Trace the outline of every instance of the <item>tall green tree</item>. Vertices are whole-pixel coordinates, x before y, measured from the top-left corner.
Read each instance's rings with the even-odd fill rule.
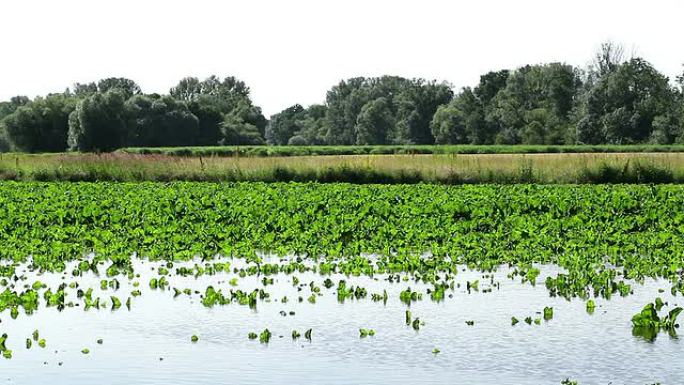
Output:
[[[125,102],[128,136],[127,141],[129,146],[148,146],[152,147],[165,146],[181,146],[194,143],[198,135],[199,129],[198,119],[189,110],[186,104],[169,96],[162,96],[157,98],[143,95],[137,95]]]
[[[272,115],[266,128],[266,143],[273,145],[284,145],[288,143],[289,139],[301,130],[300,122],[305,118],[306,111],[300,104],[296,104],[276,114]]]
[[[325,144],[325,136],[327,131],[326,122],[327,106],[318,104],[315,104],[308,107],[305,111],[305,115],[299,122],[299,131],[295,133],[295,136],[299,136],[304,140],[303,144],[314,145],[318,145]]]
[[[655,134],[654,140],[658,142],[671,142],[677,133],[666,127],[675,126],[673,113],[676,109],[676,92],[670,85],[667,78],[660,73],[648,62],[640,58],[634,58],[617,66],[598,80],[583,98],[583,115],[577,126],[579,141],[583,143],[601,143],[624,144],[646,142]]]
[[[341,82],[329,91],[326,98],[327,105],[326,122],[327,129],[325,141],[329,144],[355,144],[359,138],[359,134],[356,130],[359,117],[364,106],[380,98],[385,98],[385,107],[389,112],[394,123],[389,135],[386,139],[386,143],[411,144],[427,144],[435,142],[430,129],[430,123],[438,106],[449,102],[454,95],[449,85],[417,79],[409,79],[393,76],[384,76],[376,78],[352,78]],[[369,132],[363,132],[360,137],[367,138]]]
[[[76,83],[74,86],[74,94],[80,97],[86,97],[96,93],[105,93],[109,91],[117,90],[127,99],[131,97],[142,93],[140,88],[136,82],[130,79],[118,77],[111,77],[109,78],[102,79],[95,83],[94,82],[88,83]]]
[[[195,144],[200,146],[217,145],[222,138],[221,124],[224,120],[224,114],[219,103],[213,97],[205,95],[201,95],[187,102],[190,112],[198,118],[198,125],[199,133]]]
[[[380,97],[365,104],[358,115],[355,129],[357,136],[356,144],[363,145],[380,145],[389,143],[393,135],[393,131],[395,124],[393,115],[390,106],[389,102],[385,97]]]
[[[249,101],[243,101],[236,106],[230,113],[224,115],[224,119],[220,126],[222,137],[219,143],[225,145],[258,145],[265,144],[264,135],[265,127],[267,123],[261,112],[260,108],[253,106]]]
[[[487,123],[497,132],[495,142],[509,144],[523,143],[528,144],[562,144],[565,140],[566,132],[571,123],[571,113],[575,103],[575,98],[581,85],[579,73],[574,67],[560,63],[547,64],[521,67],[510,74],[506,82],[506,86],[497,93],[485,107]]]
[[[76,99],[64,94],[53,94],[45,97],[39,97],[31,102],[19,107],[12,113],[3,119],[3,124],[7,138],[12,148],[18,151],[29,152],[60,152],[66,150],[67,146],[68,118],[70,113],[75,109]]]
[[[421,79],[418,79],[407,82],[396,97],[394,102],[397,104],[396,121],[396,134],[394,138],[394,142],[405,144],[434,144],[435,140],[430,127],[430,124],[436,111],[439,106],[449,103],[453,97],[453,92],[450,86],[444,83],[428,82]]]
[[[494,133],[489,130],[484,118],[484,110],[483,105],[479,97],[471,89],[466,87],[448,104],[440,106],[437,110],[431,123],[431,128],[437,144],[489,144],[493,142],[494,138]]]
[[[170,95],[179,100],[186,101],[191,111],[199,120],[199,137],[197,143],[201,145],[215,145],[221,143],[231,143],[237,141],[258,141],[249,134],[247,139],[240,139],[233,129],[241,127],[250,130],[254,127],[262,142],[268,121],[263,115],[260,108],[254,105],[250,98],[250,90],[244,82],[232,76],[221,79],[213,75],[201,81],[195,77],[186,77],[170,90]]]
[[[98,151],[111,151],[126,145],[127,137],[126,115],[125,110],[125,96],[119,89],[115,88],[104,93],[96,93],[81,100],[69,118],[68,146],[70,150],[75,150],[83,152]]]

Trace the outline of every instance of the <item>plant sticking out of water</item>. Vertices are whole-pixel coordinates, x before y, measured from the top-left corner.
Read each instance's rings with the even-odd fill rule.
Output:
[[[594,301],[590,299],[586,302],[586,312],[591,315],[592,314],[594,313],[596,305]]]
[[[649,341],[653,341],[660,330],[667,331],[671,336],[676,336],[676,328],[680,327],[676,322],[678,315],[684,310],[680,307],[676,307],[672,309],[664,316],[659,316],[658,313],[665,304],[659,296],[655,301],[656,302],[645,305],[641,312],[637,313],[632,317],[633,335],[641,337]]]
[[[263,329],[265,330],[261,332],[259,336],[259,339],[261,343],[267,343],[269,342],[272,335],[272,333],[267,329]]]
[[[368,336],[373,336],[375,335],[375,331],[372,329],[368,329],[360,328],[359,330],[360,338],[365,338]]]
[[[548,321],[552,319],[554,314],[553,307],[544,307],[543,312],[543,317],[545,321]]]
[[[408,305],[412,302],[414,302],[422,299],[422,293],[416,291],[412,291],[410,287],[400,293],[400,300],[404,303]]]
[[[472,291],[470,290],[479,291],[479,280],[476,280],[471,282],[469,281],[466,282],[466,288],[469,294]]]
[[[8,337],[9,336],[5,333],[3,333],[1,337],[0,335],[0,352],[5,352],[3,351],[7,350],[6,345],[6,341]]]
[[[115,296],[111,296],[112,305],[111,308],[112,310],[116,310],[120,308],[121,306],[121,301]]]

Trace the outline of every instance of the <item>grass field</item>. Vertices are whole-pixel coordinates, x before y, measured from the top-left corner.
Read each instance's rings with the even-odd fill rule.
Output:
[[[684,152],[684,145],[425,145],[403,146],[394,146],[228,146],[184,147],[124,148],[118,152],[137,154],[156,154],[180,156],[255,156],[259,157],[274,156],[342,155],[436,154],[498,154],[571,153],[591,153]]]
[[[301,181],[396,184],[403,183],[472,184],[483,183],[684,183],[684,153],[609,153],[513,154],[372,155],[260,157],[182,157],[167,155],[147,155],[122,153],[104,154],[0,154],[0,180],[69,181],[173,181],[177,180],[198,181]]]

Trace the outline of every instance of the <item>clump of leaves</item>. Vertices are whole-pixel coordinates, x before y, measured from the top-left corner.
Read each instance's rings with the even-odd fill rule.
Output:
[[[5,344],[8,337],[9,336],[5,333],[3,333],[1,337],[0,335],[0,352],[4,352],[7,349]]]
[[[544,307],[543,312],[543,317],[545,321],[548,321],[552,319],[554,314],[553,307]]]
[[[111,309],[114,310],[119,309],[121,306],[121,301],[115,296],[111,296],[110,298],[112,302],[112,305]]]
[[[263,329],[265,330],[261,332],[259,336],[259,339],[261,343],[267,343],[269,342],[272,335],[272,333],[267,329]]]
[[[417,301],[422,299],[422,293],[416,291],[412,291],[410,287],[400,293],[400,300],[403,302],[408,305],[412,302]]]
[[[372,329],[368,329],[360,328],[359,330],[360,338],[365,338],[368,336],[373,336],[375,335],[375,331]]]
[[[199,338],[197,335],[192,335],[191,338],[191,342],[195,343],[198,342]]]
[[[645,305],[641,312],[637,313],[632,317],[633,335],[642,337],[650,341],[654,340],[660,330],[666,331],[672,335],[676,334],[675,329],[680,326],[676,322],[677,318],[683,309],[679,306],[672,309],[664,316],[659,316],[658,312],[664,305],[663,301],[658,297],[655,302]]]
[[[586,302],[586,312],[589,314],[593,314],[595,310],[596,305],[594,301],[590,299]]]

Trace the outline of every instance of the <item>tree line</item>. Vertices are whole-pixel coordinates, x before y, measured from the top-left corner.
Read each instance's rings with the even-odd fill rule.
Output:
[[[165,95],[143,93],[133,80],[122,78],[107,78],[95,83],[77,84],[71,89],[31,100],[22,95],[0,103],[0,151],[48,152],[75,151],[110,151],[124,147],[236,145],[372,145],[395,144],[583,144],[684,143],[684,74],[672,82],[641,57],[625,58],[619,46],[606,42],[586,69],[563,63],[528,65],[512,70],[493,71],[483,75],[475,87],[465,87],[456,93],[449,83],[389,76],[370,78],[359,77],[343,80],[328,91],[324,103],[304,107],[297,104],[266,118],[250,98],[250,91],[245,83],[233,77],[220,78],[215,75],[203,80],[193,77],[183,79]]]

